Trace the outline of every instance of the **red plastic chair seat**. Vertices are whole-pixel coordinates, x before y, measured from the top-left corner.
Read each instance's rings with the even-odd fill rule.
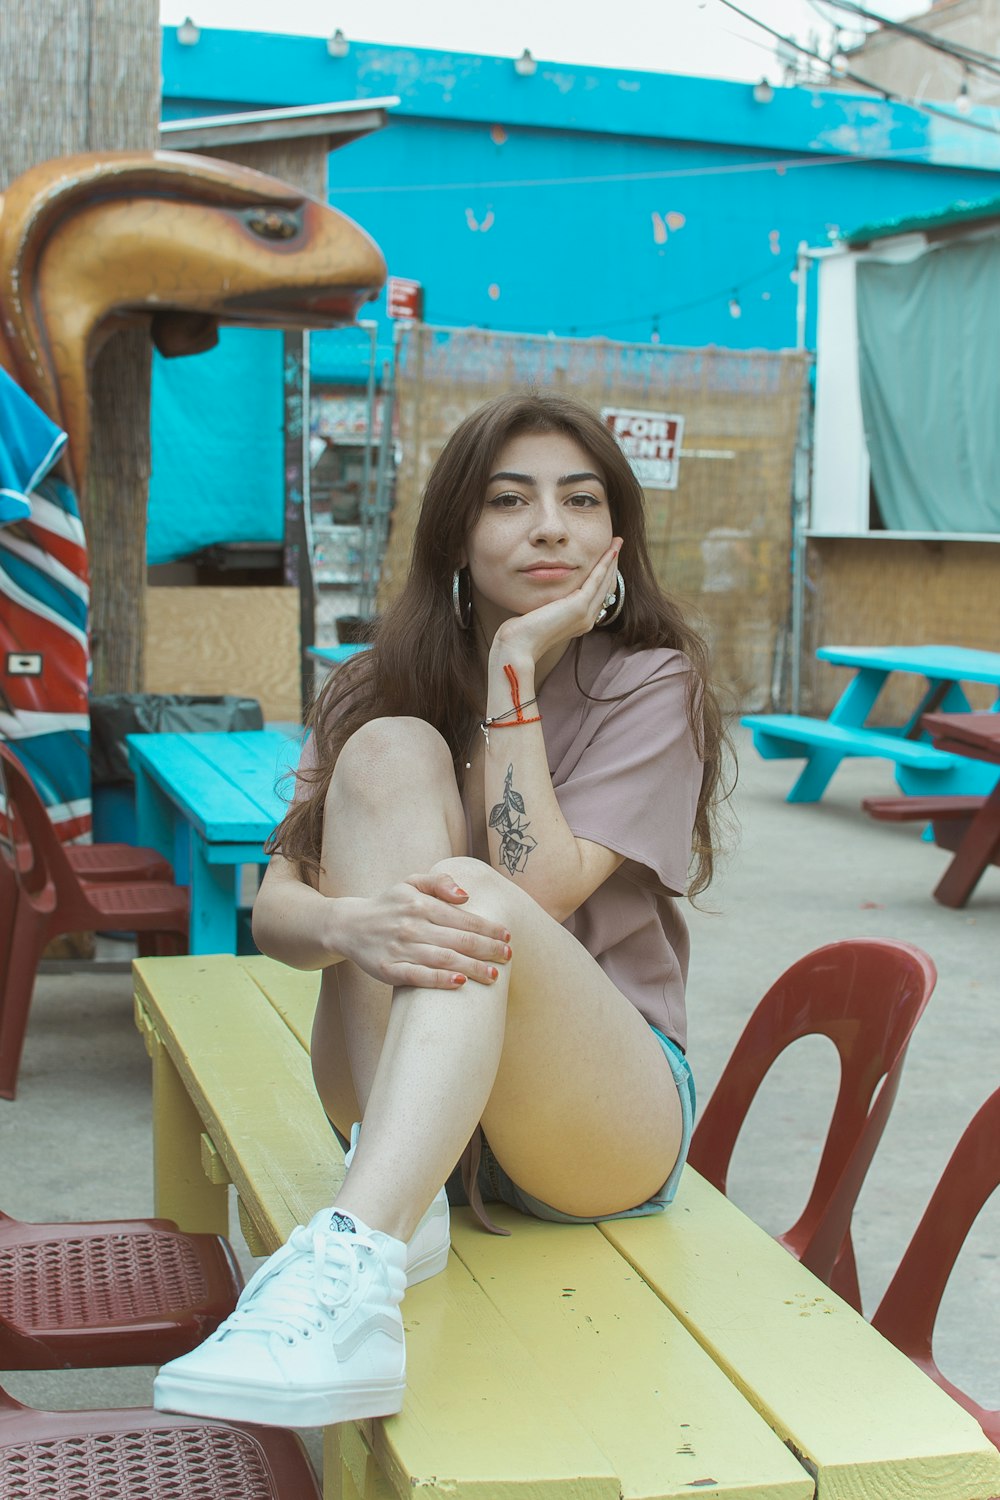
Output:
[[[777,1240],[809,1269],[860,1312],[861,1300],[850,1230],[853,1209],[894,1101],[909,1040],[934,988],[937,973],[931,959],[917,947],[891,940],[855,939],[823,946],[792,965],[774,984],[754,1011],[726,1066],[693,1134],[689,1163],[724,1194],[735,1144],[750,1106],[771,1065],[792,1042],[811,1034],[825,1035],[836,1045],[841,1065],[840,1087],[813,1186],[802,1214]],[[776,1162],[782,1146],[774,1145]]]
[[[959,1254],[978,1213],[1000,1185],[1000,1088],[990,1096],[971,1121],[957,1144],[871,1323],[980,1422],[986,1436],[1000,1449],[1000,1410],[985,1408],[943,1375],[932,1356],[933,1332],[942,1297]]]
[[[155,849],[118,843],[99,843],[95,844],[67,844],[63,846],[72,870],[81,880],[125,883],[134,880],[152,880],[173,884],[173,868]],[[18,866],[23,878],[32,868],[31,845],[26,841],[19,841],[17,845]]]
[[[86,887],[84,894],[89,910],[81,905],[81,913],[88,919],[98,919],[94,930],[113,925],[119,918],[128,920],[128,925],[135,927],[141,922],[145,930],[174,931],[179,937],[186,938],[189,905],[187,888],[145,880],[131,884],[115,884],[95,883]],[[90,930],[85,921],[78,930]]]
[[[0,1389],[0,1493],[4,1500],[155,1500],[321,1500],[319,1486],[299,1437],[286,1429],[246,1426],[165,1414],[148,1409],[49,1412],[25,1407]]]
[[[125,882],[135,880],[147,880],[173,884],[173,867],[155,849],[116,843],[97,843],[88,845],[70,845],[66,847],[71,867],[80,879],[91,881]]]
[[[244,1282],[230,1244],[218,1235],[182,1233],[168,1220],[135,1220],[76,1223],[24,1223],[0,1213],[0,1368],[36,1370],[162,1363],[194,1348],[232,1311]]]

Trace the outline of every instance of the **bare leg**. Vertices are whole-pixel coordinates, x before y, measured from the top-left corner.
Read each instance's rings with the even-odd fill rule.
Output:
[[[442,738],[423,721],[401,718],[371,722],[352,737],[338,761],[326,802],[320,890],[329,895],[370,896],[413,874],[426,872],[440,859],[465,852],[465,821],[450,756]],[[328,1114],[344,1135],[364,1111],[381,1052],[392,998],[392,990],[345,961],[324,973],[313,1030],[312,1063],[317,1088]]]
[[[478,860],[451,856],[439,865],[470,893],[470,908],[510,928],[514,958],[493,985],[468,981],[461,991],[399,988],[390,1001],[351,979],[341,985],[342,1012],[358,1094],[365,1106],[365,1131],[337,1204],[397,1238],[407,1239],[481,1118],[502,1165],[526,1191],[566,1212],[584,1215],[614,1212],[642,1201],[663,1183],[676,1160],[681,1128],[679,1100],[663,1053],[641,1015],[613,986],[587,952],[530,897]],[[366,755],[362,778],[365,801],[350,843],[335,822],[341,806],[330,807],[328,880],[338,893],[358,893],[359,866],[374,889],[432,863],[415,857],[432,838],[451,841],[458,832],[452,812],[458,798],[444,744],[420,721],[379,721],[379,756]],[[433,737],[447,762],[448,775],[431,782],[424,742],[414,752],[412,725]],[[408,782],[418,759],[422,765],[414,803]],[[395,838],[409,841],[399,865]]]

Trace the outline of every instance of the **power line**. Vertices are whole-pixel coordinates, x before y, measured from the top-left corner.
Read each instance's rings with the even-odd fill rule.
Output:
[[[944,37],[940,37],[907,21],[896,21],[851,0],[823,0],[832,8],[860,16],[874,22],[882,29],[897,32],[911,38],[932,49],[947,55],[969,67],[973,67],[1000,76],[1000,58],[994,55]]]
[[[958,112],[937,108],[932,104],[912,100],[868,79],[862,77],[846,67],[838,66],[835,70],[829,61],[816,51],[801,44],[744,10],[732,0],[718,0],[721,4],[751,23],[759,27],[790,48],[821,63],[833,75],[846,78],[879,95],[887,102],[900,103],[919,112],[995,136],[1000,135],[1000,131],[996,127],[972,120]]]

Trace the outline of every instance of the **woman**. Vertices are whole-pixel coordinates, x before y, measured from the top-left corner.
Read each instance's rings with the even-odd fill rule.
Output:
[[[305,1427],[400,1410],[406,1359],[399,1306],[406,1286],[443,1268],[449,1251],[446,1181],[461,1156],[467,1197],[490,1229],[481,1199],[504,1200],[524,1212],[569,1223],[661,1211],[673,1198],[693,1123],[693,1081],[683,1053],[687,934],[673,897],[705,888],[713,868],[710,822],[724,740],[718,707],[705,679],[705,649],[654,581],[645,543],[642,493],[620,448],[594,412],[560,395],[495,399],[459,426],[428,479],[406,590],[382,618],[373,647],[329,680],[314,709],[295,800],[278,831],[253,916],[261,950],[295,967],[324,971],[311,1048],[317,1091],[342,1140],[351,1134],[347,1173],[337,1197],[256,1272],[232,1317],[199,1349],[165,1367],[155,1384],[158,1407],[208,1415]]]

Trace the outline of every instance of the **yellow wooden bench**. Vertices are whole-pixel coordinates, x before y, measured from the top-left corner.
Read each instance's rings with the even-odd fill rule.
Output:
[[[515,1231],[508,1240],[485,1235],[463,1209],[453,1214],[453,1251],[446,1272],[410,1290],[403,1305],[408,1351],[407,1399],[401,1415],[326,1430],[324,1494],[330,1500],[392,1500],[415,1495],[452,1500],[672,1500],[703,1491],[733,1500],[986,1500],[1000,1495],[1000,1457],[972,1419],[728,1201],[688,1168],[675,1204],[665,1215],[592,1227],[546,1224],[497,1208],[496,1217]],[[307,1048],[318,980],[261,958],[142,959],[136,963],[136,1013],[153,1061],[155,1209],[190,1230],[227,1231],[229,1184],[233,1184],[250,1249],[268,1253],[331,1198],[344,1172],[342,1155],[313,1091]]]

